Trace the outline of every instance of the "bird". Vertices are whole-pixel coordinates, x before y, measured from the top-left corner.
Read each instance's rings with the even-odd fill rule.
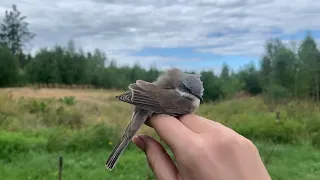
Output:
[[[128,103],[134,106],[130,123],[127,126],[120,140],[115,146],[105,164],[106,169],[110,171],[114,168],[118,161],[118,160],[125,149],[129,144],[135,134],[144,123],[154,114],[165,114],[177,117],[194,112],[204,101],[202,96],[204,91],[203,83],[201,80],[200,75],[196,74],[186,73],[177,68],[170,68],[159,76],[155,82],[149,82],[142,80],[136,80],[136,82],[129,85],[128,90],[115,97],[122,102]]]

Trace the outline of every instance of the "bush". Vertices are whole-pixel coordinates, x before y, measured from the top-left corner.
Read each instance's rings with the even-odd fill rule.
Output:
[[[302,122],[305,123],[307,131],[312,134],[315,133],[320,133],[320,116],[311,116],[313,115],[310,116],[307,118],[302,119]]]
[[[76,102],[76,100],[74,96],[66,96],[64,97],[59,99],[60,101],[61,102],[67,105],[74,105]]]
[[[71,152],[78,151],[87,151],[96,150],[102,148],[109,149],[113,147],[115,142],[117,142],[120,138],[119,129],[116,127],[109,127],[102,123],[100,123],[85,129],[76,130],[72,130],[60,127],[61,128],[52,128],[45,130],[40,133],[27,132],[21,133],[0,131],[0,159],[9,159],[15,153],[19,153],[33,151],[37,151],[46,150],[50,152],[67,151]]]
[[[231,100],[215,104],[205,104],[200,107],[198,114],[212,120],[220,122],[225,125],[230,127],[239,133],[252,140],[263,140],[272,141],[278,143],[298,143],[312,140],[313,144],[317,142],[316,135],[320,133],[320,112],[319,107],[310,102],[294,101],[284,104],[278,103],[274,112],[270,112],[266,104],[264,104],[261,98],[254,97],[254,98]],[[277,121],[275,112],[280,112],[280,122]]]
[[[26,152],[34,150],[40,150],[45,149],[46,142],[47,142],[44,138],[38,137],[27,137],[24,135],[25,134],[0,131],[0,158],[3,159],[10,159],[13,153],[17,153]]]
[[[262,115],[264,116],[259,116],[253,117],[255,116],[247,117],[240,116],[239,120],[231,123],[233,129],[242,135],[250,139],[255,140],[264,140],[271,141],[277,143],[292,143],[292,144],[301,142],[306,133],[306,131],[303,124],[299,122],[289,119],[282,120],[279,122],[275,121],[273,114],[268,115],[270,116]]]
[[[67,109],[62,106],[61,106],[57,108],[52,116],[54,118],[49,118],[49,121],[51,121],[52,125],[56,125],[60,126],[60,125],[69,127],[73,129],[77,129],[82,127],[84,123],[83,120],[83,116],[81,112],[79,111],[74,110],[70,109]],[[49,123],[51,122],[46,122]]]
[[[54,128],[50,134],[47,142],[47,146],[46,147],[49,152],[53,152],[63,150],[70,144],[72,137],[75,136],[75,133],[71,133],[73,132],[67,129],[61,128]]]
[[[34,113],[45,112],[47,109],[48,111],[47,107],[47,103],[43,102],[45,101],[36,100],[32,100],[31,102],[30,100],[28,104],[27,102],[27,108],[28,108],[30,113]]]
[[[311,136],[311,143],[314,147],[319,148],[320,148],[320,132],[316,132],[318,133],[313,133]]]
[[[69,151],[84,151],[97,149],[102,148],[108,148],[113,147],[113,143],[121,138],[119,134],[119,129],[115,127],[107,127],[104,123],[100,123],[89,128],[75,131],[71,131],[66,129],[59,129],[55,130],[53,134],[49,137],[47,147],[48,151],[58,151],[62,150]]]

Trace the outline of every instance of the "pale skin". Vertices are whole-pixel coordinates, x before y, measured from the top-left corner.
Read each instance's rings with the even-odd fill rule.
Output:
[[[133,141],[140,149],[146,153],[147,159],[150,167],[158,180],[258,180],[271,180],[271,179],[263,163],[256,147],[251,141],[240,135],[231,129],[218,123],[193,114],[187,114],[177,119],[171,116],[153,116],[147,124],[154,128],[160,137],[170,148],[176,160],[176,165],[171,159],[160,143],[154,139],[146,135],[139,135],[134,137]]]

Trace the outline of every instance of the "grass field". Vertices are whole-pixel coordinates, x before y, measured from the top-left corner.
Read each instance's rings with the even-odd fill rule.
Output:
[[[58,158],[60,154],[64,157],[63,179],[106,179],[110,180],[131,179],[155,179],[147,166],[144,154],[131,144],[120,160],[116,168],[110,172],[104,168],[104,164],[114,144],[129,121],[131,114],[131,106],[115,100],[114,95],[121,93],[116,91],[94,90],[33,89],[29,88],[0,89],[0,179],[10,180],[21,179],[58,179]],[[203,104],[196,113],[210,119],[221,122],[252,140],[257,146],[263,159],[266,163],[267,168],[273,179],[290,179],[318,180],[320,176],[320,107],[310,102],[290,102],[286,104],[279,104],[273,108],[280,112],[280,122],[276,121],[275,112],[270,112],[270,107],[259,97],[226,101],[215,104]],[[145,133],[157,137],[152,129],[145,126],[138,133]]]

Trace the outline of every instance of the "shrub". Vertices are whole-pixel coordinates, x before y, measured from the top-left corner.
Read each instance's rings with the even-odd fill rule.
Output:
[[[60,101],[61,102],[67,105],[74,105],[76,102],[76,100],[74,96],[66,96],[64,97],[59,99]]]
[[[10,155],[11,157],[13,153],[29,152],[28,151],[45,149],[46,141],[44,138],[38,137],[27,137],[23,134],[21,133],[16,133],[0,131],[0,158],[3,159],[10,159]]]
[[[314,147],[319,148],[320,148],[320,132],[316,132],[318,133],[313,133],[311,136],[311,143]]]
[[[79,111],[74,110],[70,109],[67,109],[61,106],[57,108],[55,112],[56,112],[56,119],[55,124],[58,125],[63,125],[69,127],[73,129],[81,128],[84,122],[83,121],[83,116],[81,112]]]
[[[67,147],[75,133],[73,134],[70,130],[62,128],[54,128],[50,134],[47,142],[47,146],[46,147],[49,152],[53,152],[63,150]]]
[[[29,110],[30,113],[35,113],[44,112],[48,110],[47,105],[47,103],[43,101],[37,100],[33,100],[31,101],[27,101],[28,103],[26,105]]]
[[[65,129],[58,129],[49,137],[47,147],[48,151],[57,151],[61,150],[72,151],[83,151],[94,150],[100,148],[108,148],[113,147],[113,143],[119,139],[119,129],[116,127],[109,127],[102,123],[99,123],[89,128],[77,130],[78,131],[72,131]]]
[[[37,118],[45,125],[49,127],[63,126],[68,127],[72,129],[78,129],[82,127],[84,123],[82,112],[77,110],[72,109],[68,109],[63,106],[59,106],[55,108],[51,107],[49,111],[48,111],[41,113]]]
[[[255,116],[248,117],[248,116],[244,119],[242,118],[235,122],[231,123],[234,130],[246,137],[250,139],[257,140],[266,140],[278,143],[299,143],[304,137],[306,133],[306,129],[302,123],[291,119],[283,119],[279,122],[275,121],[275,119],[273,115],[265,116],[267,115],[253,117]]]

